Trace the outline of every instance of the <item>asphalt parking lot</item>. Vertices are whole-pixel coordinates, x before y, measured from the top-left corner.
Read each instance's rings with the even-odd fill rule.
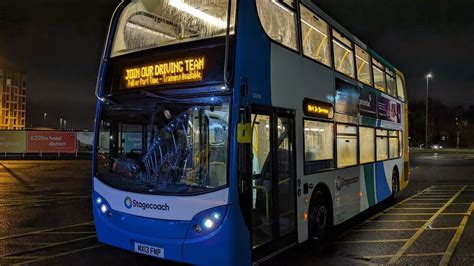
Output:
[[[283,253],[266,263],[270,265],[281,265],[350,264],[354,265],[398,263],[405,264],[437,264],[474,265],[474,221],[472,214],[474,207],[474,161],[455,156],[435,156],[427,155],[414,157],[412,161],[412,178],[409,186],[396,203],[386,203],[336,228],[334,239],[321,256],[312,245],[300,245]],[[160,265],[173,264],[167,262],[102,245],[96,239],[92,217],[90,197],[91,191],[90,162],[69,160],[57,161],[21,161],[5,160],[0,162],[0,264],[57,265],[61,264],[76,265],[148,265],[153,264]]]

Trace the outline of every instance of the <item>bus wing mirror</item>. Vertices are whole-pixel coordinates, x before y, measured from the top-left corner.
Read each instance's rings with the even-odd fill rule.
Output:
[[[251,131],[252,131],[251,127],[251,123],[238,123],[237,130],[237,142],[240,143],[251,143],[252,137]]]

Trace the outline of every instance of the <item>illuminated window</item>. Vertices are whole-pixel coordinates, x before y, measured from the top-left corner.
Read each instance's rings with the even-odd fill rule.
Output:
[[[292,8],[289,7],[288,3],[292,3],[294,1],[287,1],[281,2],[278,0],[256,0],[258,14],[262,25],[265,31],[271,39],[284,45],[294,50],[298,50],[297,44],[298,42],[296,26],[296,15]]]
[[[386,160],[388,159],[388,134],[387,130],[376,129],[376,137],[377,161]]]
[[[328,66],[331,66],[330,57],[329,41],[328,32],[328,24],[323,20],[310,11],[309,9],[302,5],[300,5],[301,17],[302,41],[303,47],[303,51],[304,55],[312,58]]]
[[[368,53],[356,45],[355,47],[356,55],[357,78],[360,81],[368,85],[372,85],[371,73],[370,72],[369,57]]]
[[[391,70],[386,69],[386,77],[387,93],[392,96],[397,97],[397,90],[396,85],[395,76],[394,72],[390,71]]]
[[[140,1],[131,1],[122,12],[115,33],[112,50],[112,56],[116,56],[136,51],[157,47],[226,35],[228,8],[228,0],[186,0],[146,1],[142,0]],[[230,34],[234,33],[236,1],[232,1],[230,20]]]
[[[343,36],[337,31],[333,30],[333,37],[334,61],[335,69],[340,72],[354,78],[354,61],[352,47],[352,42]]]
[[[376,88],[384,92],[386,91],[385,81],[384,76],[384,67],[381,63],[376,60],[372,58],[373,73],[374,83],[375,88]]]
[[[390,131],[389,134],[389,155],[390,159],[397,158],[399,157],[400,153],[399,136],[399,132],[397,131]]]
[[[374,162],[375,160],[375,129],[373,128],[363,127],[359,127],[359,131],[360,155],[360,162],[361,164],[365,163]]]
[[[405,90],[404,81],[401,75],[399,74],[398,73],[396,79],[397,85],[398,97],[402,100],[406,99],[405,98]]]
[[[305,161],[313,161],[333,159],[333,125],[332,123],[312,121],[310,120],[304,120],[304,133],[305,137],[304,139],[305,157]]]
[[[357,127],[353,126],[338,124],[337,127],[337,164],[338,168],[352,166],[357,164],[357,148],[358,144],[357,131]]]

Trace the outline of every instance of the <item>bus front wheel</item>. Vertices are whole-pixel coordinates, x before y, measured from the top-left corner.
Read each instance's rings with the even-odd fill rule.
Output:
[[[323,191],[316,191],[315,196],[311,202],[309,210],[309,238],[319,246],[322,247],[324,243],[328,240],[330,235],[330,231],[332,227],[332,215],[331,204],[327,196]]]

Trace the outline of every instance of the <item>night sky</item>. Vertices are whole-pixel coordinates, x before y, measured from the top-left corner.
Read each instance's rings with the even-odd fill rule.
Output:
[[[94,89],[98,66],[109,21],[118,0],[31,0],[27,1],[9,0],[0,0],[0,65],[9,64],[26,71],[28,76],[27,95],[27,126],[38,126],[42,124],[43,113],[47,111],[47,126],[58,127],[60,117],[65,118],[70,126],[76,129],[91,129],[94,117],[95,105]],[[424,97],[426,82],[424,75],[431,70],[435,77],[430,83],[430,96],[441,99],[450,106],[474,104],[474,57],[472,49],[474,45],[474,1],[470,0],[433,1],[429,0],[364,1],[360,0],[312,0],[337,21],[402,71],[407,77],[409,97],[419,99]]]

